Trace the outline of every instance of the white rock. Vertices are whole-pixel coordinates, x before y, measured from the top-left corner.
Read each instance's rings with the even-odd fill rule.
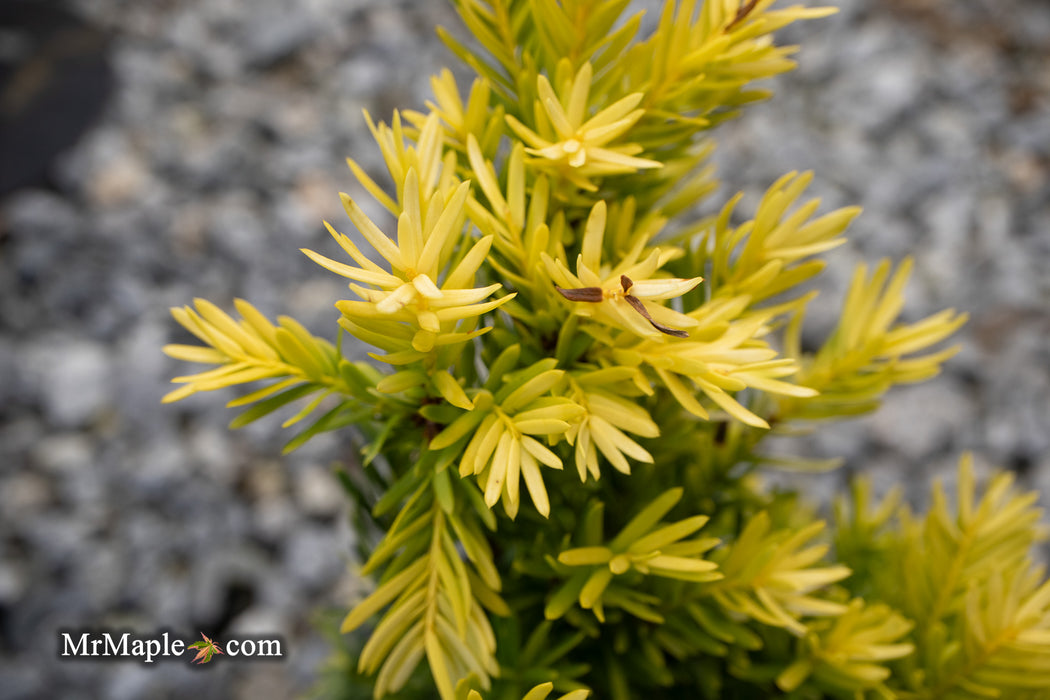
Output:
[[[103,409],[111,405],[112,395],[112,368],[105,347],[99,344],[62,335],[53,335],[37,344],[35,353],[26,358],[39,387],[44,410],[49,420],[61,427],[76,427],[86,425]]]
[[[303,468],[296,470],[294,477],[298,507],[308,515],[324,517],[334,515],[340,511],[347,501],[342,488],[332,472],[318,465],[308,465]]]

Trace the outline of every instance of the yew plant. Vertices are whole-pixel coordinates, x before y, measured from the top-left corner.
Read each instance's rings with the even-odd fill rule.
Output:
[[[936,349],[965,319],[950,309],[908,324],[899,320],[911,262],[857,268],[834,331],[816,352],[804,352],[799,338],[812,292],[803,291],[858,212],[855,207],[826,212],[804,194],[812,176],[791,172],[770,185],[754,212],[741,212],[735,196],[709,217],[697,213],[718,187],[710,156],[712,128],[768,94],[751,83],[791,69],[794,47],[777,46],[770,34],[791,22],[830,15],[830,8],[774,7],[774,0],[669,0],[647,37],[627,0],[454,0],[474,43],[468,46],[439,29],[450,49],[477,74],[468,91],[447,70],[434,77],[426,112],[395,112],[388,122],[367,119],[388,171],[375,179],[350,159],[359,184],[391,215],[378,223],[346,194],[349,235],[326,223],[335,243],[305,254],[327,273],[348,278],[351,297],[337,302],[339,337],[333,345],[286,316],[273,323],[242,299],[233,317],[204,299],[173,314],[203,345],[168,345],[169,356],[212,367],[177,379],[170,401],[203,391],[250,385],[228,405],[242,408],[233,428],[294,405],[284,426],[300,426],[287,450],[324,431],[342,430],[361,447],[360,461],[339,468],[361,535],[362,573],[375,583],[341,623],[353,650],[333,691],[345,696],[462,699],[614,698],[1033,698],[1050,696],[1050,585],[1028,555],[1039,534],[1034,495],[1016,493],[1005,474],[978,491],[968,458],[961,461],[956,495],[937,487],[928,514],[913,514],[895,493],[875,503],[863,481],[836,505],[830,527],[794,494],[763,489],[761,470],[788,460],[765,448],[767,435],[820,428],[875,410],[890,386],[933,378],[955,349]],[[367,359],[343,354],[344,333],[376,348]]]

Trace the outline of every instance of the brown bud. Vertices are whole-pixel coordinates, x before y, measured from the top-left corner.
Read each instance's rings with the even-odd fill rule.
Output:
[[[674,337],[683,338],[688,337],[688,333],[684,331],[668,327],[653,320],[646,308],[640,300],[630,295],[625,295],[624,299],[655,328],[661,332]]]
[[[557,291],[565,298],[571,301],[577,301],[597,303],[603,301],[603,290],[599,287],[588,287],[572,289],[564,289],[556,286]]]

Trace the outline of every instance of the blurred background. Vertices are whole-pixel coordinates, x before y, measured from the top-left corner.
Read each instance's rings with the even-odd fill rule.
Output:
[[[332,337],[344,281],[315,267],[297,248],[333,249],[320,223],[325,217],[346,230],[337,192],[363,196],[342,159],[351,154],[374,173],[382,162],[361,117],[362,108],[385,120],[394,107],[419,108],[429,95],[428,76],[453,60],[433,35],[436,23],[461,33],[457,18],[444,2],[360,0],[2,0],[0,12],[0,696],[7,698],[285,698],[308,691],[331,647],[321,630],[360,591],[350,554],[354,538],[331,466],[353,458],[344,438],[324,435],[286,458],[278,419],[230,433],[224,395],[160,405],[170,377],[186,370],[159,352],[164,343],[185,340],[167,310],[202,296],[228,309],[236,296],[249,299],[268,315],[291,314],[318,334]],[[855,262],[916,256],[905,317],[911,321],[951,305],[972,315],[946,373],[930,383],[894,391],[879,414],[791,443],[805,457],[846,457],[846,469],[808,484],[811,496],[823,500],[852,473],[869,470],[883,487],[900,482],[920,501],[933,477],[951,472],[960,452],[974,449],[980,463],[1014,469],[1023,483],[1050,495],[1050,4],[1042,0],[842,0],[839,15],[783,31],[782,42],[803,44],[798,71],[773,81],[776,97],[716,132],[722,189],[706,208],[716,207],[738,189],[748,193],[740,212],[750,215],[762,191],[785,171],[812,169],[824,209],[855,203],[866,207],[825,274],[806,338],[815,345],[830,329]],[[197,670],[184,663],[59,663],[56,650],[57,627],[117,626],[145,634],[166,626],[183,637],[253,633],[283,635],[288,655],[281,663],[214,663]]]

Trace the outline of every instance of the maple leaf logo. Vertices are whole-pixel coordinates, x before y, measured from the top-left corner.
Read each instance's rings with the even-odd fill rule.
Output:
[[[199,641],[189,645],[188,648],[194,649],[198,649],[198,653],[193,660],[194,663],[202,664],[210,661],[214,653],[223,654],[221,648],[211,639],[202,633],[203,641]]]

